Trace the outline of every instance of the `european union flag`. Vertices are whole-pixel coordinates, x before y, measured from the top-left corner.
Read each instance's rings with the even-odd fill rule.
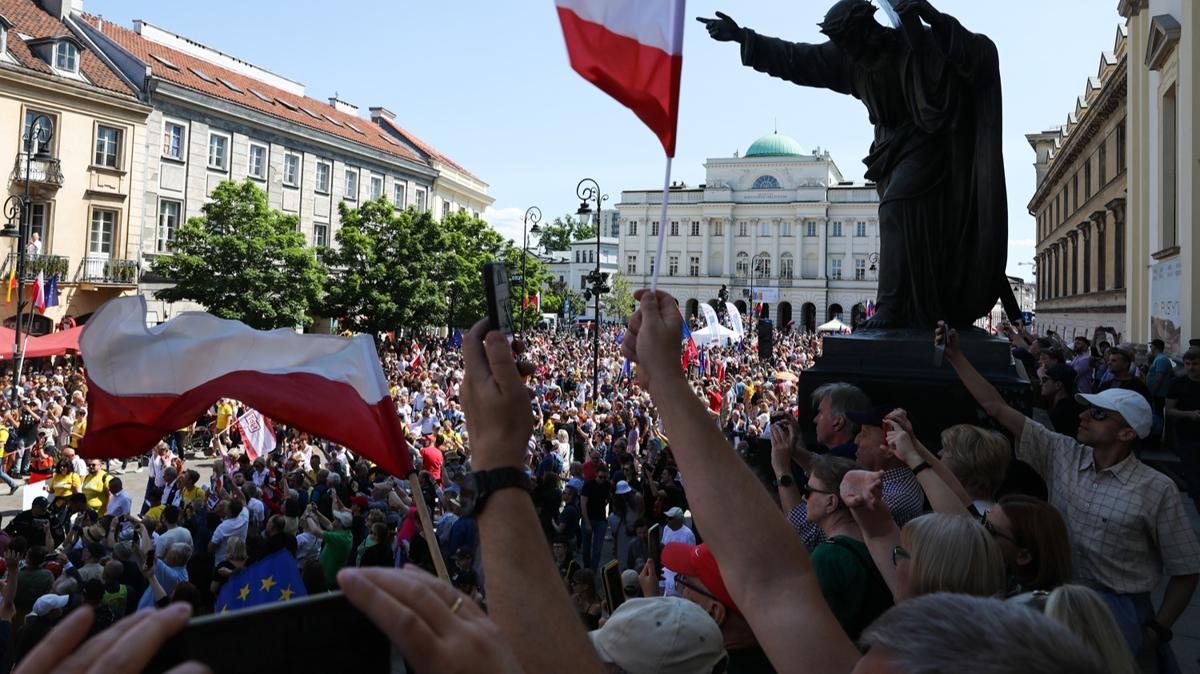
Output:
[[[456,328],[448,341],[447,346],[450,348],[460,349],[463,344],[463,335],[461,329]]]
[[[219,613],[306,596],[306,590],[297,568],[297,562],[287,549],[275,552],[249,566],[239,573],[229,578],[221,590],[215,602],[215,610]]]

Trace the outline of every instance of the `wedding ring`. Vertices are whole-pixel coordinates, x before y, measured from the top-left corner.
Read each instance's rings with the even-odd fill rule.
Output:
[[[459,596],[450,607],[450,611],[452,614],[456,614],[463,604],[464,601],[462,596]]]

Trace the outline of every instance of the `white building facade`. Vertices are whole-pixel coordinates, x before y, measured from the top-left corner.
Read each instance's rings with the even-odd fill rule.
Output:
[[[836,316],[853,325],[865,318],[867,303],[876,297],[879,242],[878,193],[874,184],[847,182],[827,151],[804,152],[794,139],[774,132],[755,141],[744,156],[708,159],[705,184],[693,189],[681,184],[670,189],[666,222],[660,224],[661,190],[623,191],[619,205],[619,267],[634,288],[648,286],[657,263],[655,257],[659,227],[665,228],[666,241],[658,285],[678,298],[688,317],[698,315],[700,302],[715,303],[724,285],[730,298],[745,313],[752,293],[761,299],[763,316],[782,328],[794,322],[794,329],[812,331],[825,321]]]
[[[547,268],[555,280],[582,296],[589,285],[586,277],[597,268],[597,239],[593,238],[572,242],[568,251],[554,252],[547,261]],[[600,272],[609,274],[609,286],[614,275],[618,270],[619,250],[619,239],[608,237],[600,237]],[[568,315],[564,316],[565,321],[594,321],[595,305],[594,300],[587,302],[587,307],[577,306],[570,306]]]

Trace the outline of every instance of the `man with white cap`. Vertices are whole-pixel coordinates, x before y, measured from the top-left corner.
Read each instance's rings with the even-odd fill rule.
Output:
[[[978,373],[959,349],[956,331],[938,327],[938,342],[946,341],[945,357],[955,369],[966,388],[989,415],[1008,430],[1016,440],[1016,457],[1030,464],[1047,483],[1051,501],[1065,518],[1072,546],[1075,581],[1095,588],[1105,598],[1135,654],[1156,652],[1166,664],[1162,671],[1179,671],[1168,643],[1173,636],[1170,628],[1188,604],[1200,579],[1200,544],[1183,508],[1178,488],[1170,478],[1142,463],[1132,451],[1152,432],[1152,410],[1144,395],[1131,390],[1112,388],[1097,394],[1077,394],[1076,401],[1085,407],[1075,439],[1052,432],[1005,403],[998,390]],[[1165,575],[1169,578],[1161,605],[1156,610],[1150,594]]]
[[[36,600],[31,610],[26,616],[23,624],[13,640],[13,662],[19,660],[45,638],[62,617],[69,602],[69,597],[65,595],[53,594],[44,594]]]
[[[684,543],[688,545],[696,545],[696,539],[693,531],[684,524],[684,511],[678,507],[672,507],[663,514],[667,519],[667,526],[663,528],[661,543],[663,549],[670,543]],[[664,592],[669,595],[676,593],[674,582],[675,573],[669,569],[664,569]]]
[[[720,628],[700,606],[685,599],[674,597],[633,598],[623,603],[600,629],[589,634],[597,653],[610,672],[626,672],[630,674],[706,674],[714,671],[725,662],[726,656]]]

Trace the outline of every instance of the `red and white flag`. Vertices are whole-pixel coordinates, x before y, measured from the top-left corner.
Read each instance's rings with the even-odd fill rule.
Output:
[[[419,367],[423,360],[424,350],[414,338],[411,349],[414,353],[414,357],[409,366],[411,368]]]
[[[345,446],[371,460],[393,476],[406,476],[413,466],[372,338],[364,335],[348,338],[329,335],[300,335],[290,328],[259,332],[237,321],[220,319],[207,313],[188,312],[154,328],[146,328],[146,303],[141,295],[115,299],[102,306],[87,323],[80,338],[80,352],[87,365],[89,423],[79,451],[85,457],[133,457],[147,452],[167,434],[193,422],[220,397],[234,398],[278,421]]]
[[[668,157],[674,157],[678,115],[685,5],[684,0],[555,0],[572,68],[583,77],[632,110],[659,138]]]
[[[31,290],[31,297],[33,305],[39,313],[44,313],[46,308],[45,283],[43,272],[40,270],[34,280]]]
[[[247,455],[252,462],[260,456],[265,456],[275,450],[277,443],[272,422],[255,409],[249,409],[236,423],[241,436]]]

